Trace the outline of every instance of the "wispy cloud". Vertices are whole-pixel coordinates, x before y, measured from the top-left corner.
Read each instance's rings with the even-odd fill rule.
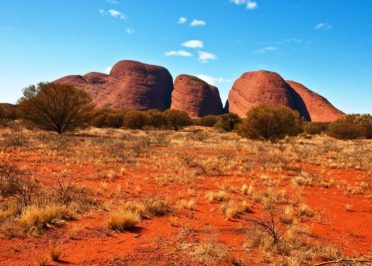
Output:
[[[277,51],[277,48],[273,46],[266,46],[268,47],[264,47],[260,49],[256,50],[256,53],[262,53],[273,52]]]
[[[183,24],[187,22],[187,18],[185,17],[180,17],[178,21],[176,22],[179,24]]]
[[[126,29],[127,34],[132,34],[136,31],[132,28],[129,27],[127,28]]]
[[[165,56],[176,56],[185,57],[189,57],[193,56],[192,53],[182,50],[177,50],[179,51],[169,51],[165,53]]]
[[[110,9],[106,11],[106,10],[101,9],[100,8],[99,13],[104,16],[108,15],[114,18],[119,19],[125,19],[128,17],[125,14],[120,11],[114,9]]]
[[[206,21],[194,19],[191,23],[190,26],[194,27],[199,26],[204,26],[208,23],[204,22]]]
[[[217,56],[215,54],[203,51],[199,51],[198,53],[199,55],[198,59],[203,63],[207,63],[210,60],[216,60],[217,58]]]
[[[119,2],[116,0],[105,0],[105,2],[112,4],[116,4]]]
[[[315,24],[314,30],[323,30],[325,31],[330,30],[334,27],[330,24],[321,22],[319,23],[316,25]]]
[[[199,77],[198,78],[206,82],[211,85],[216,86],[219,84],[217,83],[227,83],[232,81],[231,79],[227,79],[222,77],[215,77],[203,74],[200,74],[195,76]]]
[[[253,10],[257,8],[258,8],[258,3],[254,0],[230,0],[230,2],[234,3],[234,4],[239,6],[244,5],[245,5],[245,7],[249,10]]]
[[[277,45],[284,45],[295,44],[299,44],[303,43],[303,40],[299,38],[288,38],[290,39],[286,39],[279,41],[276,42]]]
[[[184,47],[197,49],[195,48],[203,48],[204,46],[204,42],[199,40],[190,40],[185,42],[181,45]]]

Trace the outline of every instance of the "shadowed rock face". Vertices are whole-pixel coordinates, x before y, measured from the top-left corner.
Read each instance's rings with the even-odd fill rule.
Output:
[[[344,116],[344,113],[333,106],[327,99],[316,93],[310,90],[301,84],[293,81],[287,81],[287,82],[299,96],[302,100],[309,114],[310,119],[308,120],[315,122],[331,122],[336,120]]]
[[[174,85],[174,90],[172,96],[172,104],[171,108],[180,110],[188,113],[190,117],[201,117],[209,115],[217,115],[222,113],[223,109],[222,103],[219,92],[217,88],[211,85],[196,77],[187,75],[181,75],[176,78]]]
[[[229,112],[235,113],[242,117],[246,117],[247,112],[258,105],[265,104],[281,104],[289,107],[295,110],[295,100],[290,90],[289,85],[285,82],[281,76],[276,73],[267,71],[256,71],[254,72],[248,72],[243,74],[234,84],[232,89],[229,94],[228,104],[229,106]]]
[[[97,107],[106,107],[129,110],[143,110],[154,109],[165,110],[170,108],[171,102],[171,97],[173,89],[173,80],[171,75],[167,69],[159,66],[149,65],[133,61],[119,61],[112,69],[109,75],[92,72],[83,76],[75,75],[64,77],[55,81],[56,83],[72,85],[89,93]]]
[[[226,106],[229,112],[235,113],[242,117],[246,117],[247,112],[258,105],[265,104],[281,104],[298,111],[303,118],[308,121],[318,122],[333,121],[343,116],[343,113],[337,109],[324,98],[308,89],[301,84],[291,81],[286,82],[281,76],[276,73],[267,71],[257,71],[255,72],[248,72],[242,75],[235,83],[229,95],[228,102]]]

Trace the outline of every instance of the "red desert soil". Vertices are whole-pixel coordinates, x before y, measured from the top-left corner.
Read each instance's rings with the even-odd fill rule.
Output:
[[[193,253],[188,251],[194,242],[215,241],[229,248],[234,260],[242,265],[267,265],[258,249],[246,250],[247,231],[252,225],[248,217],[260,217],[262,213],[255,202],[242,193],[241,187],[254,181],[255,194],[266,191],[270,182],[280,181],[275,188],[286,191],[289,196],[295,191],[291,178],[303,171],[315,175],[320,175],[330,183],[329,187],[317,185],[300,186],[302,203],[308,205],[317,218],[302,218],[303,225],[309,226],[314,241],[334,246],[350,256],[371,254],[372,245],[372,219],[370,158],[363,162],[363,170],[353,165],[345,167],[336,167],[331,164],[346,164],[341,154],[332,163],[323,159],[330,154],[316,154],[300,161],[291,157],[282,165],[270,151],[270,144],[241,140],[234,136],[225,137],[221,133],[210,133],[209,141],[193,139],[193,132],[165,133],[166,137],[172,140],[168,143],[139,147],[138,156],[134,156],[130,139],[123,154],[111,154],[104,150],[122,140],[125,134],[148,139],[152,133],[131,132],[118,130],[115,137],[109,131],[93,135],[65,136],[74,143],[61,150],[51,150],[48,145],[59,137],[52,134],[46,134],[51,140],[33,137],[31,133],[19,133],[29,140],[27,146],[19,148],[2,148],[0,158],[3,163],[12,164],[24,170],[48,188],[56,188],[58,179],[64,184],[72,183],[90,189],[102,203],[101,207],[94,208],[60,227],[52,228],[37,236],[24,235],[20,237],[0,239],[0,265],[40,265],[53,245],[61,249],[58,262],[48,261],[48,265],[195,265],[202,264],[231,265],[231,261],[201,262],[193,259]],[[116,232],[107,229],[106,220],[110,206],[120,206],[120,202],[145,199],[149,197],[166,199],[171,207],[171,212],[163,217],[152,217],[142,220],[134,231]],[[252,213],[246,213],[237,218],[227,219],[220,210],[222,202],[208,202],[206,192],[223,190],[234,200],[252,202]],[[177,208],[181,199],[188,200],[192,198],[195,202],[193,209]],[[113,155],[124,158],[124,161],[113,161],[105,158]],[[357,188],[362,187],[361,182],[367,183],[369,189],[358,192]],[[243,145],[256,145],[261,148],[249,150]],[[353,145],[331,140],[338,145]],[[255,166],[241,170],[247,163]],[[321,143],[321,138],[307,142]],[[215,168],[224,160],[225,164],[219,169]],[[218,164],[209,167],[216,159]],[[204,162],[205,166],[200,173],[200,167]],[[225,138],[226,145],[219,144]],[[300,139],[293,146],[299,145]],[[264,157],[271,154],[269,159]],[[348,211],[345,206],[350,206]]]

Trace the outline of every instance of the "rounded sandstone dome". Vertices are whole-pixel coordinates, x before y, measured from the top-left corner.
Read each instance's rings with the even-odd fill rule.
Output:
[[[145,110],[154,109],[165,110],[170,108],[171,102],[171,96],[173,89],[173,79],[168,70],[163,67],[150,65],[134,61],[121,61],[114,65],[109,75],[94,72],[81,76],[67,76],[54,82],[72,85],[89,93],[93,99],[94,103],[99,107],[107,107],[128,110]]]
[[[216,115],[221,114],[223,108],[222,103],[219,92],[217,88],[194,76],[186,75],[181,75],[176,78],[174,85],[174,90],[172,96],[172,104],[171,109],[177,109],[183,111],[187,113],[192,117],[201,117],[209,115]]]
[[[301,98],[303,102],[310,117],[310,121],[315,122],[331,122],[336,120],[344,116],[344,113],[339,110],[332,105],[327,99],[320,95],[312,91],[301,84],[293,81],[286,81],[291,87]]]
[[[242,117],[246,117],[247,112],[258,105],[265,104],[281,104],[294,109],[296,108],[294,99],[289,86],[279,74],[268,71],[255,71],[245,73],[235,82],[232,89],[229,94],[228,105],[229,112],[235,113]]]

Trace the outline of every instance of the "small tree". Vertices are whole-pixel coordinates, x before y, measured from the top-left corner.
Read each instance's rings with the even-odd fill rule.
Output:
[[[146,124],[146,117],[144,113],[145,112],[137,111],[130,111],[126,113],[124,119],[124,125],[126,128],[133,129],[142,129]]]
[[[302,129],[302,121],[298,112],[294,111],[291,109],[282,105],[262,105],[252,109],[252,110],[247,113],[247,118],[243,120],[238,129],[239,134],[246,137],[256,139],[263,139],[268,141],[272,141],[283,138],[287,135],[295,135],[301,133]]]
[[[93,109],[92,101],[90,97],[86,92],[77,89],[72,86],[52,83],[41,83],[36,86],[32,85],[25,89],[23,93],[24,95],[19,101],[19,106],[22,112],[24,118],[33,122],[41,128],[55,131],[59,134],[63,133],[67,130],[71,130],[81,125],[85,114]]]
[[[90,114],[89,114],[87,119],[90,121],[90,124],[96,127],[101,128],[119,128],[123,126],[125,113],[122,111],[113,110],[109,109],[101,109],[99,110],[95,110]]]
[[[192,124],[192,121],[188,114],[182,111],[176,110],[172,109],[174,110],[168,110],[164,113],[167,120],[168,126],[176,131],[186,126],[188,126]]]
[[[209,116],[205,116],[199,119],[198,119],[196,123],[201,126],[208,127],[214,127],[218,121],[219,117],[215,115],[207,115]]]
[[[16,120],[18,116],[18,113],[17,106],[11,104],[7,104],[3,103],[4,104],[0,104],[0,120]]]
[[[236,114],[232,113],[227,113],[229,114],[224,114],[218,117],[218,119],[215,125],[215,127],[229,132],[233,131],[237,125],[241,122],[241,118]]]
[[[165,128],[167,125],[167,119],[164,113],[158,110],[150,110],[146,112],[146,125],[150,127],[157,128]]]
[[[369,139],[372,138],[372,116],[368,114],[363,115],[355,114],[353,115],[348,115],[330,124],[326,132],[330,136],[339,139],[345,139],[343,140],[352,139],[365,138]]]
[[[322,133],[325,132],[329,124],[330,123],[324,122],[310,122],[312,123],[307,123],[304,128],[305,132],[308,134],[313,135],[317,135]]]

